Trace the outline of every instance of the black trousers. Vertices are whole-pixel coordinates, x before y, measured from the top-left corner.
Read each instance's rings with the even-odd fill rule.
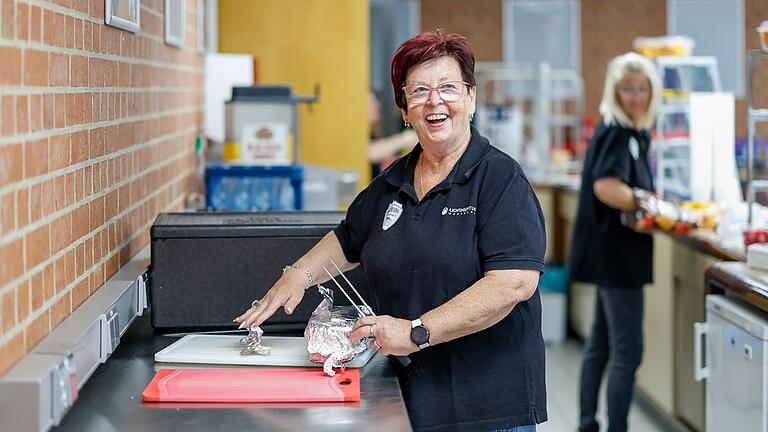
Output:
[[[642,287],[598,287],[594,323],[583,357],[580,380],[580,421],[579,432],[599,432],[599,425],[595,417],[597,410],[600,387],[604,373],[607,368],[607,388],[608,432],[627,432],[627,420],[634,389],[636,371],[641,362],[643,350],[643,319],[644,299]]]

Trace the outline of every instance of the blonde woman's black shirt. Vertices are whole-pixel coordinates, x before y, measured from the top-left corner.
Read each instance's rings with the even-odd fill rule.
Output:
[[[543,216],[536,196],[517,162],[488,143],[473,127],[468,147],[445,180],[437,185],[419,202],[413,185],[414,171],[421,149],[419,145],[376,178],[352,203],[344,220],[335,230],[347,260],[361,263],[369,282],[377,313],[412,320],[447,302],[482,278],[485,272],[493,270],[526,269],[542,272],[546,240]],[[538,291],[528,300],[520,303],[498,323],[485,330],[412,353],[410,366],[397,372],[413,428],[419,431],[488,430],[543,422],[547,419],[543,341],[541,330],[541,303]]]
[[[636,232],[622,225],[620,218],[621,211],[609,207],[598,200],[593,191],[595,181],[603,178],[616,177],[631,187],[654,191],[653,178],[648,159],[649,135],[646,131],[641,131],[616,125],[601,124],[589,144],[584,161],[577,216],[572,239],[570,269],[571,279],[580,282],[594,283],[604,287],[638,287],[652,282],[653,240],[650,235]]]

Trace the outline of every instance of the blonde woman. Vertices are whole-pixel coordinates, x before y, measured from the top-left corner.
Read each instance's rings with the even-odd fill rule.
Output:
[[[634,210],[636,206],[633,188],[654,191],[654,183],[648,160],[650,137],[648,130],[653,125],[662,87],[655,66],[646,58],[634,53],[626,53],[611,60],[608,67],[600,110],[602,121],[590,143],[585,157],[578,212],[573,237],[570,268],[572,280],[596,284],[598,288],[593,328],[585,348],[580,380],[580,431],[599,431],[599,426],[595,418],[602,378],[607,370],[608,430],[612,432],[626,431],[628,413],[634,389],[635,373],[641,361],[643,349],[643,285],[652,282],[653,241],[651,235],[634,232],[620,223],[620,212]]]

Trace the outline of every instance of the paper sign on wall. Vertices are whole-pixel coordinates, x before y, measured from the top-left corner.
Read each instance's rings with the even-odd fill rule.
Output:
[[[290,164],[289,153],[289,140],[288,125],[284,123],[251,123],[243,126],[241,136],[241,160],[263,164]]]

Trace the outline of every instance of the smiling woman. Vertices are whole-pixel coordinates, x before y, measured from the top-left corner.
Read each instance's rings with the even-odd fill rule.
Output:
[[[494,147],[469,124],[475,108],[474,56],[466,38],[439,30],[411,38],[397,50],[391,65],[393,90],[404,121],[412,126],[420,141],[412,152],[395,162],[355,198],[341,224],[310,251],[285,272],[260,303],[234,320],[242,325],[260,324],[282,306],[289,314],[302,298],[309,274],[315,283],[327,261],[342,262],[343,272],[361,264],[366,274],[378,315],[360,319],[353,328],[352,341],[373,337],[382,354],[410,357],[411,363],[397,372],[413,428],[418,431],[488,430],[511,429],[528,431],[547,419],[544,373],[544,347],[541,330],[541,303],[537,287],[545,250],[544,221],[538,201],[517,162]],[[473,367],[482,360],[482,368]]]
[[[416,65],[407,75],[406,84],[402,89],[407,105],[400,109],[405,122],[413,125],[423,150],[416,175],[419,188],[417,192],[420,199],[431,189],[445,178],[465,149],[471,135],[469,125],[471,116],[475,110],[475,87],[465,83],[461,78],[461,68],[456,60],[449,56],[441,56]]]

